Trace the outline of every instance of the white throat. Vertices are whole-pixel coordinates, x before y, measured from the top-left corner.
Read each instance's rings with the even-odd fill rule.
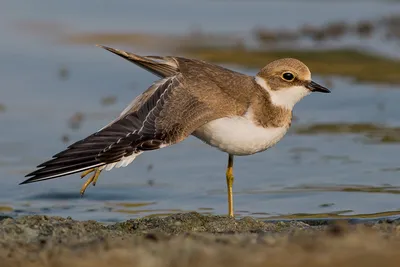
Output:
[[[310,90],[302,86],[297,86],[289,87],[284,89],[278,90],[277,91],[273,90],[269,87],[264,79],[258,76],[255,76],[255,80],[257,84],[258,84],[270,94],[272,104],[284,107],[290,110],[292,110],[295,104],[300,101],[303,97],[309,94],[310,94]]]

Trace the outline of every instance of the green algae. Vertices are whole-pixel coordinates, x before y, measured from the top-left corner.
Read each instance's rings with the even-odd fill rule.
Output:
[[[365,137],[364,142],[369,143],[400,143],[400,127],[395,127],[384,125],[369,123],[345,123],[339,122],[337,123],[321,123],[294,127],[294,133],[300,135],[313,135],[326,134],[330,135],[347,134],[353,134],[362,135]]]

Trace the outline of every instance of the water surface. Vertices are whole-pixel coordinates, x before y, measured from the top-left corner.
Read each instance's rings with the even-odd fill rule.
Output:
[[[83,199],[78,195],[82,182],[78,174],[41,183],[18,186],[24,175],[72,142],[84,137],[108,123],[137,95],[157,78],[113,55],[93,46],[79,46],[58,44],[51,36],[17,26],[29,22],[51,22],[61,29],[81,31],[130,31],[171,33],[184,32],[195,26],[214,32],[245,32],[257,25],[268,25],[273,28],[284,27],[291,28],[303,23],[321,24],[329,20],[343,19],[354,21],[365,18],[375,18],[400,11],[400,4],[379,1],[360,4],[351,2],[330,3],[314,2],[270,2],[232,3],[228,5],[223,1],[200,3],[149,1],[142,3],[131,1],[78,1],[58,2],[44,1],[4,1],[0,14],[0,33],[2,37],[0,44],[0,103],[6,107],[0,114],[0,212],[14,215],[31,214],[47,214],[105,221],[118,221],[141,216],[187,211],[217,214],[225,214],[227,209],[224,174],[228,156],[192,137],[177,145],[153,152],[145,153],[127,167],[103,173],[96,187],[89,187]],[[247,157],[236,157],[235,162],[235,208],[238,215],[264,217],[304,213],[314,213],[352,215],[399,211],[399,194],[382,192],[376,193],[347,191],[342,188],[376,187],[399,188],[399,144],[367,144],[355,135],[324,135],[310,136],[296,135],[292,132],[277,145],[266,152]],[[399,86],[380,86],[354,83],[349,79],[333,77],[332,94],[312,94],[296,106],[295,114],[298,119],[293,126],[321,122],[362,122],[383,123],[393,126],[400,126]],[[78,129],[71,129],[68,120],[78,112],[84,115]],[[101,98],[115,96],[116,104],[103,106]],[[379,41],[370,45],[377,51],[390,52],[388,46],[381,47]],[[324,84],[325,78],[314,76],[316,81]],[[252,74],[257,71],[234,69]]]

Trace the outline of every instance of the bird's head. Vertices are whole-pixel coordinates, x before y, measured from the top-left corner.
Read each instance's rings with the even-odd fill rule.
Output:
[[[267,90],[271,98],[271,102],[275,105],[283,106],[288,109],[292,109],[296,103],[304,97],[312,92],[330,93],[331,91],[311,80],[311,73],[308,67],[299,60],[291,58],[285,58],[283,59],[275,60],[264,67],[255,77],[256,81],[263,89]]]

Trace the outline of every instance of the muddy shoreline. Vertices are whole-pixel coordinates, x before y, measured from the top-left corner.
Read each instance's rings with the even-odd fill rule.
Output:
[[[309,224],[301,221],[279,221],[268,223],[248,217],[236,220],[223,216],[207,216],[196,213],[183,213],[162,218],[158,217],[129,220],[125,222],[105,225],[94,221],[76,221],[70,218],[35,215],[16,218],[0,217],[0,266],[106,266],[113,264],[120,266],[264,266],[321,266],[322,262],[326,266],[351,266],[351,264],[364,264],[366,257],[370,259],[364,266],[374,266],[373,263],[395,266],[400,263],[400,221],[386,222],[372,222],[364,224],[353,224],[326,222]]]

